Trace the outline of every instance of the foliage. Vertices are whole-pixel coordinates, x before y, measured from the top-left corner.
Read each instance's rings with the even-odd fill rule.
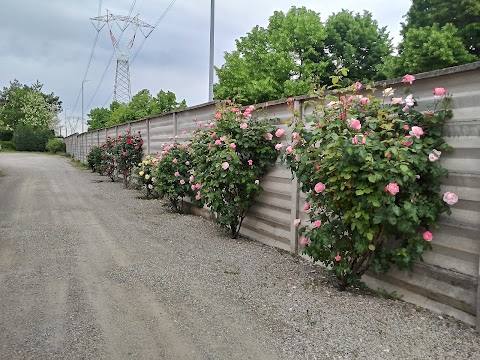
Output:
[[[153,175],[154,171],[157,167],[158,159],[150,155],[147,155],[142,162],[137,165],[139,166],[135,168],[134,171],[136,182],[145,194],[148,199],[155,192],[154,185],[154,179]]]
[[[98,146],[93,146],[87,156],[87,163],[90,168],[93,172],[97,172],[102,175],[103,175],[103,168],[101,167],[102,159],[102,148]]]
[[[118,136],[117,140],[116,140],[114,149],[116,160],[117,171],[123,175],[125,188],[127,188],[130,183],[133,168],[142,160],[143,149],[142,151],[143,140],[140,135],[140,132],[133,134],[128,131],[122,136]]]
[[[386,74],[382,70],[380,65],[389,57],[392,52],[392,47],[386,27],[379,28],[377,21],[373,19],[372,14],[366,10],[361,14],[345,10],[332,15],[327,20],[325,26],[327,34],[326,44],[326,49],[331,60],[328,73],[330,73],[340,66],[350,69],[349,77],[363,81],[368,80],[381,80],[386,78]],[[322,79],[324,83],[328,83],[328,77],[323,75]]]
[[[21,151],[38,151],[42,152],[46,150],[45,147],[49,139],[53,137],[53,131],[47,128],[41,127],[35,127],[31,125],[21,122],[17,124],[16,129],[14,135],[14,141],[16,150]]]
[[[16,150],[14,141],[12,140],[8,141],[0,141],[0,145],[2,150]]]
[[[447,24],[441,28],[436,24],[421,28],[411,28],[406,32],[404,40],[401,46],[401,51],[399,55],[395,60],[395,70],[392,75],[397,76],[408,71],[416,73],[440,69],[452,66],[459,65],[475,61],[476,57],[468,52],[464,46],[456,28],[451,24]]]
[[[375,99],[373,95],[363,96],[358,93],[359,83],[346,89],[334,89],[329,95],[323,87],[319,93],[319,104],[315,114],[307,118],[306,123],[294,117],[293,126],[293,145],[286,150],[286,162],[299,181],[302,191],[307,194],[307,202],[304,209],[309,211],[310,223],[300,227],[301,243],[305,245],[304,252],[316,261],[320,261],[336,275],[341,289],[359,280],[369,267],[376,272],[387,271],[392,263],[402,268],[411,268],[414,260],[422,259],[422,253],[431,247],[432,234],[428,230],[435,226],[440,212],[451,212],[440,195],[440,177],[449,175],[438,160],[442,151],[450,151],[449,147],[440,136],[445,119],[452,113],[448,110],[449,98],[445,96],[446,90],[442,88],[435,89],[435,97],[432,102],[433,110],[423,113],[414,109],[415,103],[413,95],[394,97],[394,89],[385,89],[383,100]],[[455,194],[444,197],[452,205],[457,199]],[[404,80],[409,82],[415,79],[409,75]]]
[[[114,102],[110,105],[109,109],[105,108],[96,108],[91,110],[88,115],[91,119],[87,121],[90,130],[93,130],[115,125],[167,112],[186,108],[186,100],[177,103],[176,96],[173,92],[160,90],[156,96],[152,96],[148,89],[143,89],[133,96],[132,100],[129,104],[125,104]]]
[[[194,177],[196,183],[201,184],[201,189],[197,195],[197,199],[201,198],[211,211],[217,214],[217,221],[229,230],[232,238],[236,238],[248,209],[253,205],[255,198],[262,190],[259,180],[276,160],[277,156],[275,144],[272,140],[275,128],[271,120],[265,119],[252,118],[251,113],[255,107],[250,106],[243,113],[234,105],[228,102],[220,107],[215,115],[216,124],[211,123],[199,128],[192,141],[195,169]],[[277,135],[282,136],[284,130],[278,130]],[[202,122],[196,125],[203,126]]]
[[[115,139],[111,138],[112,137],[107,137],[106,141],[100,147],[102,151],[102,158],[99,170],[100,174],[106,173],[110,178],[113,183],[118,178],[117,159],[116,154]]]
[[[49,139],[45,147],[47,151],[55,154],[56,153],[65,153],[66,151],[66,145],[63,139],[57,138],[52,138],[54,139]]]
[[[189,143],[177,144],[179,143],[171,143],[163,146],[163,150],[158,156],[158,165],[154,171],[155,183],[155,188],[160,195],[167,198],[174,209],[178,212],[183,211],[183,198],[189,196],[193,201],[199,191],[200,185],[196,180],[193,174],[192,150]]]
[[[462,41],[464,49],[480,58],[480,2],[477,0],[458,0],[454,1],[448,0],[413,0],[410,8],[405,16],[406,22],[402,24],[402,34],[405,38],[410,29],[416,29],[433,26],[435,23],[440,27],[450,24],[454,25],[458,30],[458,36]]]

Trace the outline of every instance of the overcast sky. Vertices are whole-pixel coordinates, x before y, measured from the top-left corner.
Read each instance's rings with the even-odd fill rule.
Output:
[[[82,112],[80,92],[83,78],[89,79],[84,84],[84,113],[95,107],[108,106],[112,100],[116,64],[115,57],[106,71],[113,49],[107,26],[100,31],[89,70],[85,76],[88,62],[97,32],[88,18],[98,16],[99,0],[2,0],[0,14],[0,87],[6,86],[15,78],[25,84],[31,84],[37,80],[43,83],[45,92],[53,92],[60,97],[67,114],[80,117]],[[132,56],[140,49],[130,68],[132,95],[145,88],[155,95],[160,89],[173,91],[179,100],[185,99],[190,106],[208,102],[209,25],[210,19],[210,0],[178,0],[140,48],[144,36],[138,32],[132,51]],[[382,0],[339,0],[335,1],[317,0],[294,1],[288,0],[216,0],[215,23],[215,66],[221,66],[223,62],[223,52],[235,50],[235,40],[244,35],[257,25],[266,27],[270,16],[277,10],[287,12],[291,6],[304,6],[319,13],[323,22],[331,14],[346,9],[356,12],[370,11],[381,26],[386,26],[395,44],[399,41],[400,22],[410,7],[411,0],[386,1]],[[151,25],[155,24],[172,0],[102,0],[101,13],[105,16],[107,9],[117,15],[128,15],[131,5],[135,3],[132,13]],[[130,40],[133,34],[127,28],[121,41]],[[118,27],[113,34],[118,37]],[[100,79],[105,72],[105,77],[100,84]]]

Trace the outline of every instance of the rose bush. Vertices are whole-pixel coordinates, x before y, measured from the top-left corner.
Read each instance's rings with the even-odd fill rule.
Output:
[[[107,137],[106,141],[100,147],[102,152],[101,161],[99,169],[101,174],[106,173],[110,178],[113,183],[118,178],[117,161],[115,139],[111,138],[112,137]]]
[[[144,192],[147,199],[155,193],[154,172],[157,166],[158,160],[155,156],[147,155],[144,159],[134,170],[134,175],[135,181],[138,187]]]
[[[92,172],[97,172],[101,175],[103,175],[103,171],[101,170],[102,154],[102,150],[103,149],[98,146],[93,146],[87,156],[87,162],[89,167],[91,168]]]
[[[275,149],[275,144],[272,140],[274,136],[275,128],[271,120],[252,117],[254,106],[250,106],[242,111],[228,100],[220,106],[214,116],[216,123],[203,124],[199,122],[192,141],[192,146],[194,153],[195,170],[194,174],[195,182],[202,185],[195,197],[204,201],[211,211],[217,214],[216,220],[223,226],[228,229],[232,238],[237,237],[247,212],[262,189],[259,180],[271,165],[275,163],[278,153]]]
[[[433,110],[421,113],[415,109],[416,101],[411,93],[404,97],[394,97],[396,91],[391,88],[384,89],[382,99],[377,99],[372,95],[360,95],[358,83],[346,89],[323,88],[318,91],[319,102],[315,113],[303,121],[295,115],[292,125],[293,129],[292,150],[285,153],[286,162],[296,176],[307,199],[304,209],[309,212],[310,223],[302,226],[296,221],[304,253],[321,262],[336,275],[340,289],[359,281],[361,276],[370,268],[375,272],[387,271],[392,263],[402,268],[411,268],[414,260],[421,259],[424,251],[431,248],[432,234],[428,230],[437,225],[438,214],[451,212],[447,204],[454,204],[458,199],[455,194],[445,193],[443,200],[440,194],[440,177],[449,175],[437,160],[442,152],[452,150],[441,137],[443,124],[451,114],[446,89],[434,89]],[[411,75],[404,77],[404,82],[412,83],[415,78]],[[334,82],[338,83],[338,76],[334,76]]]
[[[125,188],[129,186],[133,169],[142,159],[143,149],[142,151],[143,140],[140,135],[140,132],[133,134],[128,131],[125,134],[118,137],[115,143],[115,153],[117,169],[123,176]]]

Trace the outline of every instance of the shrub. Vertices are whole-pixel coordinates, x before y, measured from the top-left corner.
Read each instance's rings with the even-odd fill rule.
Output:
[[[160,195],[167,198],[174,209],[178,212],[183,212],[183,198],[189,196],[193,201],[198,201],[199,199],[194,200],[201,185],[197,183],[194,177],[192,155],[191,149],[188,143],[181,144],[175,143],[163,145],[163,150],[158,156],[158,163],[154,172],[155,182],[155,188]]]
[[[278,155],[274,144],[271,140],[275,129],[272,120],[252,118],[250,113],[254,110],[253,106],[248,107],[243,113],[231,103],[227,102],[215,114],[216,124],[210,123],[203,127],[201,122],[197,123],[199,129],[195,134],[192,144],[194,150],[195,182],[201,184],[201,188],[196,197],[203,200],[217,216],[216,220],[223,226],[228,229],[232,238],[237,237],[247,211],[253,204],[256,197],[261,191],[260,179],[275,161]]]
[[[103,175],[103,170],[101,166],[102,160],[102,149],[104,148],[97,146],[93,146],[87,156],[87,162],[89,167],[91,168],[92,172],[97,172],[101,175]]]
[[[53,137],[53,133],[49,128],[36,127],[19,122],[15,130],[14,137],[14,141],[16,150],[21,151],[45,151],[45,147],[49,139]]]
[[[46,150],[52,153],[65,153],[66,151],[66,145],[63,139],[57,138],[53,138],[55,139],[49,139],[46,145]]]
[[[0,141],[0,143],[1,149],[6,150],[15,150],[15,145],[14,141]]]
[[[115,142],[115,140],[110,137],[106,138],[106,142],[101,145],[102,155],[100,167],[99,169],[101,174],[106,173],[110,178],[113,183],[118,177]]]
[[[303,192],[307,194],[305,209],[309,211],[310,223],[299,227],[304,253],[328,267],[337,276],[340,289],[359,281],[362,274],[370,268],[375,272],[386,272],[392,263],[402,268],[411,268],[414,260],[421,259],[424,251],[431,248],[432,233],[428,230],[437,225],[438,214],[451,211],[446,203],[453,204],[457,199],[456,195],[447,192],[443,200],[440,191],[440,177],[449,175],[438,160],[442,151],[452,150],[441,137],[442,128],[445,120],[452,112],[448,109],[449,99],[444,88],[434,89],[433,110],[422,113],[414,109],[416,104],[412,94],[405,97],[394,97],[394,91],[390,88],[384,89],[382,101],[375,99],[373,95],[361,96],[356,91],[362,85],[358,83],[349,88],[334,90],[331,94],[327,94],[324,87],[319,93],[319,101],[316,113],[304,122],[295,117],[293,124],[293,145],[286,150],[286,162],[299,180]],[[408,82],[415,80],[409,75],[404,80]]]
[[[139,163],[137,169],[136,167],[134,171],[135,179],[136,183],[140,189],[144,192],[147,198],[151,196],[155,192],[154,183],[154,171],[157,167],[158,159],[152,156],[147,155],[143,161]]]
[[[128,130],[123,136],[119,136],[115,143],[116,163],[118,172],[122,174],[123,176],[125,188],[129,186],[131,178],[132,171],[135,166],[142,161],[142,150],[143,140],[140,135],[140,131],[138,134],[132,134]]]

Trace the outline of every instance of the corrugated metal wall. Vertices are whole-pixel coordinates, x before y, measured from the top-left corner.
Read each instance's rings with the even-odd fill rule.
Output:
[[[448,314],[480,328],[480,289],[479,285],[480,223],[480,62],[472,64],[416,75],[417,80],[410,86],[422,109],[426,109],[432,101],[432,90],[436,87],[445,87],[453,97],[452,105],[455,116],[445,125],[444,135],[447,142],[455,148],[451,154],[442,154],[441,163],[450,171],[450,176],[444,180],[442,190],[457,193],[459,200],[452,208],[452,216],[442,216],[440,229],[434,231],[433,250],[424,255],[425,262],[416,264],[413,272],[393,270],[386,275],[376,276],[369,274],[364,279],[369,286],[403,294],[406,300],[442,313]],[[261,181],[264,191],[245,219],[241,234],[258,241],[296,253],[301,252],[293,222],[298,216],[307,221],[308,216],[303,210],[305,196],[299,193],[297,183],[285,166],[277,162]],[[108,136],[115,137],[127,130],[140,131],[145,139],[145,152],[153,154],[161,150],[161,145],[172,141],[175,135],[181,141],[196,128],[196,121],[210,122],[215,109],[215,103],[208,103],[181,111],[79,135],[75,134],[65,139],[67,151],[77,159],[85,162],[87,153],[91,146],[100,144]],[[277,125],[289,132],[286,122],[291,119],[291,112],[285,101],[276,101],[269,104],[262,104],[259,113],[277,119]],[[313,106],[303,107],[303,102],[312,100],[307,97],[297,97],[294,106],[306,115],[312,112]],[[384,83],[395,88],[404,88],[399,78]]]

